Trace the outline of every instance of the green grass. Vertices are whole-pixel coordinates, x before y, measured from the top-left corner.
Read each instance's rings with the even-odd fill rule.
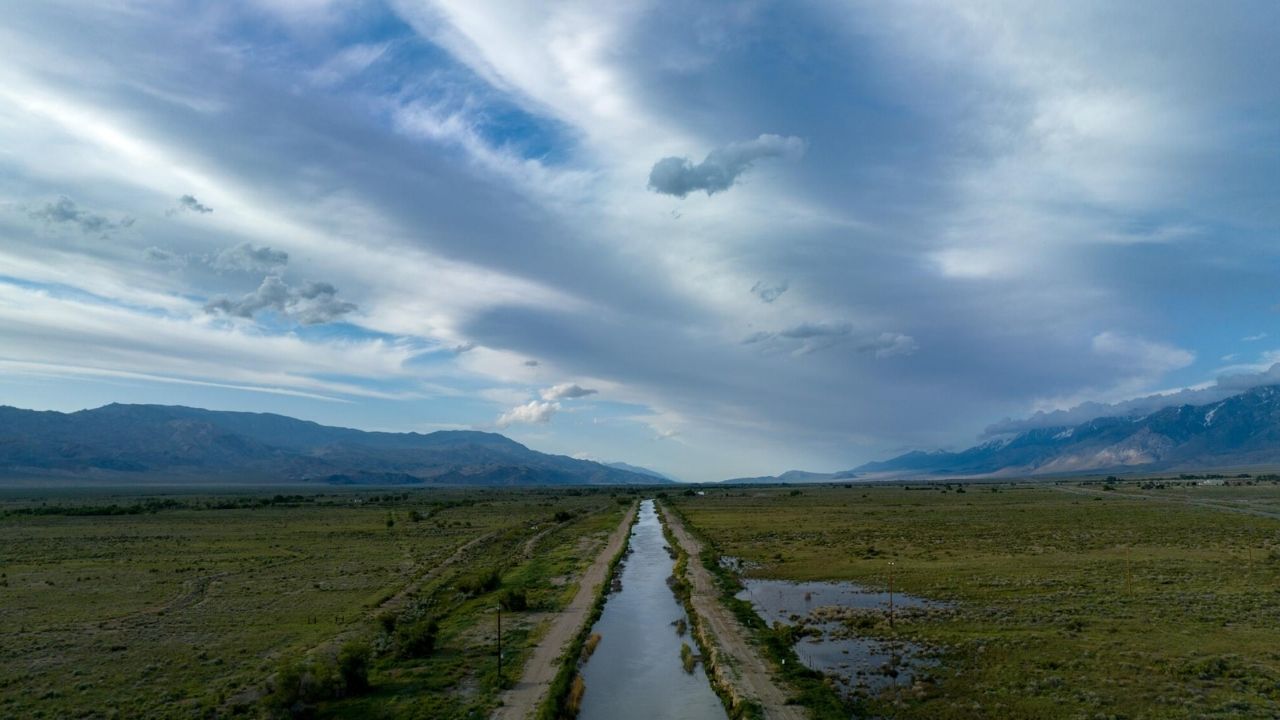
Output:
[[[1077,496],[1049,486],[970,485],[961,493],[939,487],[863,486],[827,488],[719,490],[672,500],[689,522],[724,552],[759,564],[752,575],[797,580],[851,580],[884,589],[890,559],[895,561],[895,587],[901,591],[955,603],[955,612],[935,617],[904,617],[897,625],[898,634],[937,649],[943,664],[924,682],[870,699],[864,709],[871,714],[901,718],[1276,717],[1280,708],[1280,521],[1187,504],[1182,496],[1170,502],[1124,496],[1131,493],[1153,494],[1134,483],[1119,483],[1116,490]],[[1194,499],[1272,506],[1280,493],[1272,484],[1178,490]]]
[[[150,506],[146,497],[5,496],[0,502],[0,717],[200,717],[240,713],[257,715],[256,696],[282,660],[301,658],[348,638],[367,639],[376,646],[368,695],[320,704],[320,716],[453,718],[488,712],[499,688],[492,623],[499,593],[512,587],[526,591],[528,610],[504,615],[505,681],[511,682],[534,639],[536,614],[558,609],[573,592],[572,581],[625,511],[609,491],[400,491],[335,493],[278,499],[271,495],[174,495]],[[373,616],[385,607],[418,608],[440,621],[436,653],[421,660],[396,660]],[[467,573],[497,569],[501,586],[469,597],[456,588]],[[440,562],[479,537],[465,561],[441,570]],[[112,506],[143,509],[129,514],[88,514]],[[552,520],[557,510],[573,514],[566,523]]]
[[[592,607],[579,631],[565,648],[560,665],[542,704],[536,711],[536,720],[557,720],[576,717],[585,688],[579,671],[584,659],[584,649],[592,640],[592,629],[602,614],[612,581],[629,549],[629,540],[621,545],[617,553],[610,559],[607,571],[593,600]],[[632,529],[639,515],[632,517]],[[633,503],[629,503],[622,508],[628,511]],[[590,565],[590,559],[584,565]],[[571,593],[566,600],[571,599]]]

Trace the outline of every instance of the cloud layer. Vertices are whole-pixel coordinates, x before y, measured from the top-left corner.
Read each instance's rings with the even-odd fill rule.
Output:
[[[1245,3],[1179,10],[1144,1],[1102,11],[1090,4],[761,2],[742,5],[430,0],[421,2],[173,4],[24,2],[0,4],[0,299],[0,403],[74,410],[96,402],[141,400],[269,411],[376,429],[492,428],[499,418],[512,436],[543,449],[633,462],[692,479],[845,468],[904,449],[967,445],[997,418],[1109,406],[1269,369],[1274,362],[1276,202],[1280,122],[1258,109],[1280,106],[1275,6]]]

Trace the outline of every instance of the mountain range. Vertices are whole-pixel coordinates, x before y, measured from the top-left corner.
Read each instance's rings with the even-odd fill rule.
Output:
[[[439,431],[425,434],[374,432],[327,426],[274,414],[215,411],[177,406],[115,404],[71,413],[36,411],[0,406],[0,476],[93,478],[103,480],[158,477],[255,482],[290,482],[313,481],[343,484],[527,485],[657,484],[667,481],[653,473],[535,451],[500,434],[474,431]]]
[[[1210,404],[1170,406],[1142,416],[1100,417],[1081,424],[1037,428],[997,438],[962,451],[910,452],[885,461],[868,463],[839,473],[805,473],[794,471],[771,477],[737,479],[728,482],[829,482],[854,478],[865,479],[924,476],[1031,476],[1186,470],[1280,464],[1280,386],[1260,386]]]

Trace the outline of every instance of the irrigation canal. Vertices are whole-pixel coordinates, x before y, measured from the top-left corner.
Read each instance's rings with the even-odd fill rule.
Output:
[[[666,581],[675,563],[666,550],[661,525],[652,500],[643,501],[629,540],[629,552],[620,571],[621,590],[610,595],[601,616],[592,631],[601,635],[600,644],[581,671],[586,688],[579,715],[580,720],[650,720],[657,717],[678,720],[727,720],[726,712],[710,685],[700,662],[691,674],[682,669],[681,644],[688,644],[697,652],[695,644],[687,632],[681,637],[677,632],[677,621],[689,621]]]

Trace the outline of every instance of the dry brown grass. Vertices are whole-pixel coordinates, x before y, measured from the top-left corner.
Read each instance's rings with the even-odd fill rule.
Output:
[[[580,675],[574,677],[566,700],[565,707],[569,714],[576,717],[580,709],[583,696],[585,692],[585,683]]]
[[[592,633],[585,642],[581,654],[581,660],[584,662],[591,657],[594,652],[601,641],[603,637],[598,633]]]

